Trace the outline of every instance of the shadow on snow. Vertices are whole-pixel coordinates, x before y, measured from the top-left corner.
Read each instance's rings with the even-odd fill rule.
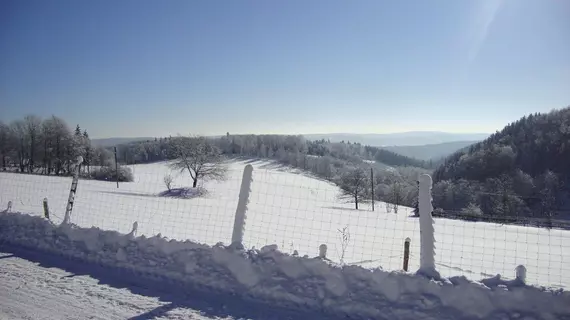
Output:
[[[198,197],[205,196],[208,194],[207,190],[199,187],[197,188],[189,188],[186,187],[182,188],[171,188],[173,189],[163,191],[157,194],[126,191],[98,191],[102,193],[114,195],[120,195],[136,197],[148,197],[152,198],[161,197],[165,197],[181,199],[190,199]]]
[[[311,311],[302,312],[244,300],[237,296],[200,292],[178,285],[165,279],[149,279],[124,270],[86,263],[78,260],[10,245],[0,244],[0,250],[12,254],[1,257],[5,259],[17,257],[34,262],[45,268],[58,268],[73,274],[65,277],[88,276],[98,280],[99,284],[106,285],[116,288],[124,288],[135,294],[151,297],[156,297],[161,301],[167,303],[128,319],[135,320],[153,319],[157,317],[166,317],[169,311],[181,308],[188,308],[200,312],[201,316],[214,319],[225,318],[261,320],[312,319],[316,320],[335,319],[335,317]]]

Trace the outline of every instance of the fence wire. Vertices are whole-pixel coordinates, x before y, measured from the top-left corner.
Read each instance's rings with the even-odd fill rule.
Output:
[[[227,179],[223,181],[199,181],[198,188],[192,188],[192,181],[188,172],[173,172],[166,162],[130,166],[135,178],[133,182],[119,183],[119,188],[111,181],[80,180],[70,222],[82,227],[94,227],[126,233],[130,232],[134,221],[138,221],[138,235],[153,236],[158,234],[173,239],[195,241],[212,245],[220,242],[230,244],[244,165],[251,163],[254,167],[245,225],[244,244],[247,248],[260,248],[266,245],[276,244],[282,252],[316,257],[321,243],[328,246],[327,258],[334,262],[345,265],[359,265],[369,268],[381,267],[389,271],[403,270],[404,239],[411,238],[409,271],[414,272],[419,268],[420,246],[420,225],[411,208],[400,207],[397,213],[381,202],[376,202],[374,212],[370,202],[362,203],[357,211],[349,200],[340,198],[338,187],[331,183],[268,161],[230,161]],[[557,228],[546,228],[508,223],[499,223],[492,217],[487,221],[469,221],[435,217],[436,268],[445,277],[462,275],[477,280],[501,274],[505,278],[513,278],[515,266],[523,264],[527,269],[528,284],[570,288],[570,231]],[[43,199],[48,198],[51,221],[62,223],[72,178],[4,172],[0,174],[0,212],[12,201],[12,211],[43,216]],[[173,182],[169,190],[164,181],[165,175],[172,175]]]

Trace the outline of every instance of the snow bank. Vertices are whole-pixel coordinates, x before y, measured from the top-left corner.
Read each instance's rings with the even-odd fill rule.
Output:
[[[312,259],[289,256],[278,251],[274,245],[257,250],[246,251],[236,246],[227,247],[220,244],[212,247],[188,241],[169,240],[159,235],[150,238],[125,235],[112,231],[104,231],[97,228],[81,228],[74,226],[56,226],[43,218],[17,213],[0,213],[0,243],[37,249],[129,271],[135,275],[183,285],[189,289],[238,295],[242,298],[290,308],[314,310],[337,316],[346,316],[356,319],[484,319],[510,319],[527,317],[545,319],[570,318],[570,293],[561,290],[555,291],[522,285],[516,281],[504,281],[497,277],[478,283],[459,277],[435,281],[419,276],[377,269],[371,270],[356,266],[339,267],[317,258]]]

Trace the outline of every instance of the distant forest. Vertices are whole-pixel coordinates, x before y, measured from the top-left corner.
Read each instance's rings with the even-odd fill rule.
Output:
[[[429,163],[400,155],[377,147],[365,146],[358,143],[344,142],[332,143],[325,139],[310,141],[299,135],[232,135],[228,133],[220,138],[208,138],[209,141],[219,149],[221,153],[229,157],[251,157],[272,159],[282,164],[310,172],[317,176],[337,184],[349,193],[358,191],[356,201],[364,201],[372,199],[372,185],[370,181],[370,170],[374,171],[374,199],[387,201],[392,203],[396,206],[402,205],[411,206],[415,204],[417,196],[417,178],[419,174],[428,172]],[[166,137],[117,145],[118,155],[118,161],[126,164],[154,162],[175,159],[174,141],[181,137]],[[349,175],[358,174],[364,174],[364,179],[359,181],[358,185],[348,186],[346,182]],[[353,197],[347,196],[347,201],[354,201]]]

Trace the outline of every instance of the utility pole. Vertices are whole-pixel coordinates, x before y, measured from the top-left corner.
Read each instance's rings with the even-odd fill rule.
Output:
[[[117,188],[119,188],[119,176],[118,167],[117,152],[117,148],[115,145],[114,150],[115,165],[116,175],[116,180]]]
[[[371,182],[372,200],[372,211],[374,211],[375,207],[375,198],[374,185],[374,181],[373,168],[370,169],[371,175]]]

